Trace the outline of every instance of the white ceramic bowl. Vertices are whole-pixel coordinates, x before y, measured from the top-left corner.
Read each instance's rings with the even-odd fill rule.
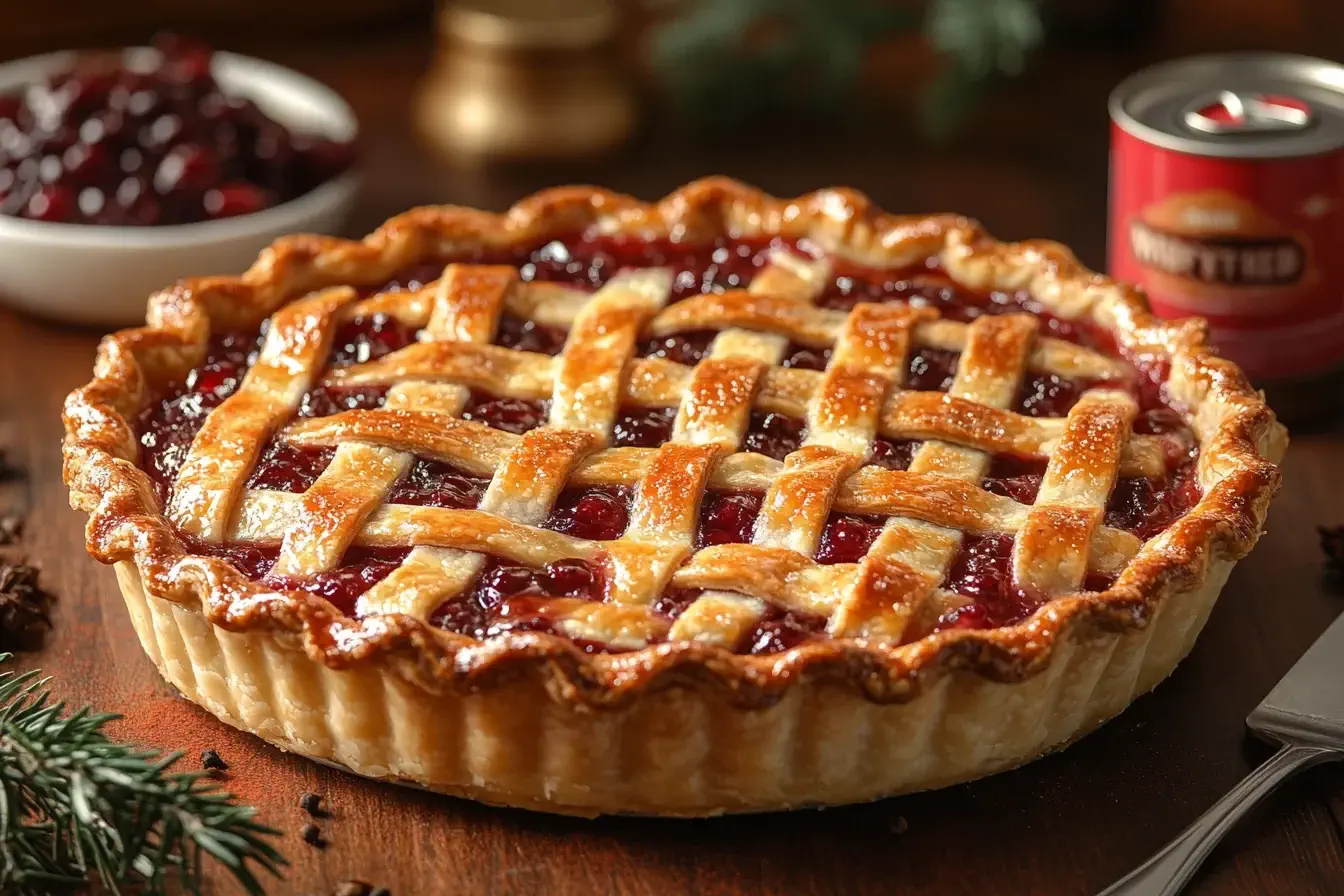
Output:
[[[42,317],[81,324],[111,326],[143,322],[147,296],[186,276],[234,274],[246,268],[263,248],[280,235],[296,232],[332,232],[342,225],[358,188],[358,174],[352,170],[300,197],[253,214],[207,222],[155,227],[125,227],[48,223],[0,215],[0,301]],[[347,140],[354,138],[358,127],[352,110],[334,91],[292,70],[259,59],[222,52],[214,55],[213,74],[228,93],[250,98],[269,116],[292,130]],[[69,65],[73,54],[59,52],[0,65],[0,93],[9,92]],[[127,50],[127,62],[150,60],[153,50]]]

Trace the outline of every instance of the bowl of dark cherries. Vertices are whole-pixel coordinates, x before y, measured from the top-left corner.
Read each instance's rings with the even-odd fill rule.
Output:
[[[358,186],[353,144],[357,127],[351,108],[332,90],[294,71],[257,59],[213,50],[194,40],[172,36],[157,38],[151,46],[98,54],[58,53],[0,65],[0,300],[47,318],[87,324],[116,325],[143,321],[147,296],[186,276],[239,273],[276,237],[291,232],[331,232],[342,225]]]

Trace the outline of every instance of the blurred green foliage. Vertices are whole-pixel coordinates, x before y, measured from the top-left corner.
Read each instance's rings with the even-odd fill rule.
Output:
[[[786,112],[831,117],[854,111],[861,92],[860,75],[870,46],[895,34],[921,32],[945,61],[921,99],[920,123],[924,133],[933,140],[948,137],[967,116],[984,87],[996,79],[1018,74],[1043,37],[1039,0],[933,0],[915,5],[863,0],[692,0],[654,34],[653,63],[656,74],[685,113],[718,130],[747,127],[762,116]]]

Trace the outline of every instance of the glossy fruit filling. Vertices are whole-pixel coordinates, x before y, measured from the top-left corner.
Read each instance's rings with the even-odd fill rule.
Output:
[[[574,598],[593,601],[600,600],[605,586],[601,569],[581,559],[556,560],[537,570],[492,556],[467,591],[442,605],[430,615],[430,624],[446,631],[479,639],[507,633],[532,632],[558,634],[551,598]],[[603,645],[579,644],[592,652],[604,649]]]
[[[389,495],[388,502],[394,504],[404,504],[455,509],[473,509],[477,507],[488,485],[488,480],[467,474],[444,462],[430,459],[417,458],[408,473],[399,480]]]
[[[0,94],[0,213],[53,223],[140,226],[181,224],[250,214],[307,193],[350,168],[354,155],[351,144],[294,132],[267,116],[251,99],[230,94],[212,77],[212,50],[197,42],[175,37],[157,38],[153,52],[138,60],[123,59],[121,54],[82,56],[67,70],[28,85],[21,93]]]
[[[551,241],[530,251],[481,253],[455,260],[515,264],[525,280],[550,280],[589,290],[600,288],[622,269],[662,264],[674,270],[674,300],[747,286],[774,250],[809,251],[808,245],[750,241],[693,247],[602,238]],[[1064,417],[1085,391],[1100,385],[1128,389],[1141,403],[1135,434],[1179,436],[1170,440],[1167,475],[1161,479],[1121,478],[1111,493],[1103,523],[1146,539],[1157,535],[1199,499],[1187,423],[1161,400],[1165,368],[1140,366],[1130,382],[1100,383],[1027,372],[1011,409],[1026,416]],[[430,621],[443,629],[479,638],[506,632],[565,632],[562,615],[550,604],[553,599],[601,600],[606,590],[601,565],[574,558],[532,568],[491,556],[466,593],[437,608]],[[143,465],[161,501],[166,501],[189,447],[207,414],[238,388],[261,343],[255,334],[224,333],[213,339],[205,362],[147,406],[136,421]],[[935,308],[946,318],[968,321],[984,315],[1026,310],[1038,314],[1047,334],[1114,354],[1108,334],[1094,327],[1052,317],[1024,293],[977,293],[952,285],[934,262],[911,270],[886,273],[840,265],[818,303],[843,310],[860,301],[903,301]],[[938,621],[938,629],[995,627],[1021,621],[1038,607],[1038,600],[1015,589],[1011,572],[1012,537],[967,535],[952,560],[942,587],[968,600]],[[339,568],[309,579],[282,581],[270,575],[278,548],[241,545],[191,547],[229,558],[246,574],[275,586],[318,593],[344,612],[354,612],[358,597],[391,572],[407,551],[350,549]],[[631,522],[632,487],[565,488],[541,526],[590,542],[620,539]],[[439,461],[418,457],[389,495],[389,503],[453,509],[477,508],[490,482]],[[421,337],[414,328],[387,314],[373,314],[344,321],[334,334],[327,367],[346,367],[374,361],[413,344]],[[760,492],[709,490],[700,503],[693,548],[751,542],[764,497]],[[274,440],[264,446],[247,487],[298,493],[309,489],[333,457],[333,449],[299,449]],[[825,637],[825,618],[772,606],[736,647],[744,653],[773,653]],[[514,434],[546,424],[551,402],[472,390],[460,417]],[[858,563],[882,533],[885,518],[833,512],[823,527],[815,559],[822,564]],[[671,438],[678,408],[621,406],[616,415],[609,445],[618,448],[656,448]],[[808,435],[802,418],[753,409],[740,449],[783,461]],[[995,455],[980,486],[1025,505],[1037,499],[1046,460]],[[296,416],[316,417],[383,406],[389,386],[336,387],[317,385],[303,397]],[[568,334],[563,327],[544,325],[505,312],[498,323],[496,345],[551,356],[563,351]],[[955,352],[924,347],[912,352],[902,386],[908,390],[947,391],[954,381],[960,356]],[[704,359],[718,332],[701,330],[639,340],[635,354],[691,366]],[[419,289],[440,277],[446,258],[403,269],[386,283],[367,285],[361,293]],[[908,470],[921,442],[878,437],[869,463],[890,470]],[[781,365],[796,370],[824,370],[832,357],[828,347],[790,344]],[[672,621],[699,593],[675,588],[658,598],[654,611]],[[1083,587],[1102,590],[1111,583],[1091,574]],[[607,645],[576,642],[588,652],[608,649]]]
[[[623,536],[629,521],[630,492],[626,489],[611,487],[605,488],[570,489],[563,492],[558,498],[549,518],[543,525],[547,528],[576,537],[593,540],[614,540]]]

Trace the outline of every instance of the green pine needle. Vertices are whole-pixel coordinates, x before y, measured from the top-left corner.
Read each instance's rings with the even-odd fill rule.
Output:
[[[232,795],[219,791],[204,772],[169,772],[181,753],[163,755],[108,740],[102,728],[119,717],[85,708],[67,714],[65,704],[51,700],[46,680],[35,671],[20,673],[0,672],[0,893],[33,896],[77,889],[96,879],[110,892],[165,893],[170,885],[199,895],[207,855],[227,868],[249,894],[264,894],[256,869],[278,878],[286,859],[267,841],[280,833],[255,821],[256,809],[234,803]]]

